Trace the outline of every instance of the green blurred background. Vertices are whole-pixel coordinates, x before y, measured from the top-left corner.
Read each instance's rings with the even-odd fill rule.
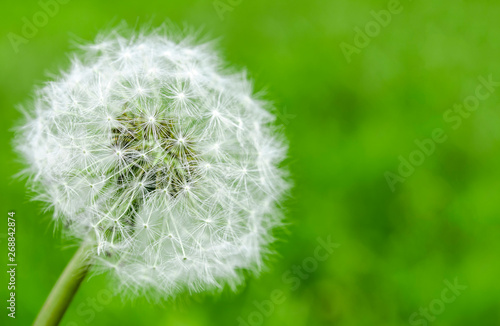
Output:
[[[105,276],[95,277],[83,284],[62,322],[62,326],[91,325],[240,325],[239,316],[249,325],[500,325],[500,209],[498,184],[500,179],[500,91],[492,94],[454,130],[442,115],[476,91],[479,75],[500,81],[500,4],[487,0],[400,1],[402,12],[391,16],[391,22],[373,31],[369,45],[351,55],[349,64],[340,47],[343,42],[353,45],[357,27],[362,29],[374,19],[370,11],[386,10],[390,1],[353,0],[349,1],[221,0],[218,12],[213,1],[90,1],[70,0],[15,52],[8,35],[22,35],[23,17],[30,19],[43,9],[37,1],[3,2],[0,17],[0,106],[1,170],[0,212],[5,218],[0,230],[0,256],[7,262],[7,212],[17,211],[17,317],[13,322],[1,307],[0,325],[30,325],[75,248],[52,229],[51,212],[44,212],[40,203],[31,202],[24,184],[12,177],[22,168],[11,148],[12,128],[21,116],[15,105],[30,99],[33,87],[47,79],[47,74],[67,66],[73,39],[92,40],[98,31],[124,20],[132,25],[152,22],[155,26],[167,19],[181,26],[186,24],[219,41],[221,53],[236,67],[246,67],[256,83],[276,105],[278,116],[290,141],[289,164],[295,185],[287,204],[288,233],[276,244],[277,254],[259,279],[250,279],[239,293],[156,305],[141,299],[131,302],[105,296],[111,289]],[[386,181],[385,172],[397,173],[400,155],[406,158],[418,148],[414,141],[431,137],[434,128],[442,128],[449,137],[402,183],[397,183],[393,192]],[[318,245],[317,236],[341,245],[298,283],[285,281],[295,266],[310,262]],[[468,287],[451,302],[443,303],[444,280],[453,281]],[[271,298],[274,289],[282,291],[287,300],[274,306],[272,313],[261,313],[257,307]],[[2,302],[7,299],[7,273],[0,271]],[[431,309],[425,318],[419,309]]]

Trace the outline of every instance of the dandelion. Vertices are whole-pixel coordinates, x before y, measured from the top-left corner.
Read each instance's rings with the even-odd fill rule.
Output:
[[[16,146],[27,162],[26,173],[38,197],[54,209],[54,219],[62,223],[65,233],[85,243],[78,255],[86,269],[113,274],[121,290],[132,294],[171,298],[181,293],[214,292],[227,287],[234,288],[242,282],[244,271],[258,272],[269,249],[273,229],[282,223],[278,205],[287,187],[286,172],[280,167],[286,153],[286,145],[281,136],[272,126],[275,117],[266,109],[267,104],[253,96],[252,86],[244,73],[229,74],[222,68],[223,63],[208,44],[195,45],[191,39],[178,39],[161,29],[137,33],[127,37],[117,31],[102,35],[92,44],[82,46],[82,54],[73,56],[69,70],[37,91],[34,103],[27,109],[28,117],[18,134]],[[59,315],[45,318],[61,318],[63,311]]]

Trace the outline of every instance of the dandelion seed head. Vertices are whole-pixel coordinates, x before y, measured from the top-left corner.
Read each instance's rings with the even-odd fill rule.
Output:
[[[258,273],[273,238],[273,228],[280,225],[282,217],[278,205],[288,187],[285,170],[281,166],[287,147],[281,135],[272,127],[273,118],[263,101],[254,99],[252,87],[245,74],[225,73],[220,57],[206,44],[197,45],[188,39],[179,40],[160,29],[127,36],[114,32],[99,37],[95,44],[82,46],[82,53],[73,58],[69,69],[37,91],[28,120],[19,130],[16,146],[27,162],[29,179],[33,186],[54,210],[54,219],[64,222],[66,234],[95,244],[94,271],[114,274],[121,287],[131,293],[154,293],[167,299],[183,292],[217,291],[226,286],[233,288],[242,282],[244,271]]]

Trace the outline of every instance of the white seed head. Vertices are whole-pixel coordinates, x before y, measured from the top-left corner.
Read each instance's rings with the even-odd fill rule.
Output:
[[[194,45],[187,39],[178,41],[159,30],[126,37],[115,32],[100,37],[95,44],[82,46],[82,54],[73,58],[69,70],[37,91],[28,120],[19,131],[16,146],[28,162],[28,171],[33,187],[54,210],[54,218],[62,222],[68,235],[95,243],[95,270],[115,273],[122,288],[141,294],[154,292],[167,299],[181,292],[215,291],[229,285],[232,289],[241,282],[243,271],[258,272],[272,240],[272,229],[281,224],[281,215],[277,205],[287,187],[286,172],[280,166],[286,154],[286,145],[271,124],[275,117],[265,109],[266,103],[253,97],[251,84],[244,73],[228,75],[221,67],[221,61],[208,45]]]

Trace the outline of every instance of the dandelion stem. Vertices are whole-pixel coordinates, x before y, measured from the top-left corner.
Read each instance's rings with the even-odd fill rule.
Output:
[[[79,287],[88,272],[90,266],[86,252],[89,248],[88,244],[83,244],[76,252],[64,270],[54,286],[34,322],[33,326],[49,326],[58,325],[71,302]]]

